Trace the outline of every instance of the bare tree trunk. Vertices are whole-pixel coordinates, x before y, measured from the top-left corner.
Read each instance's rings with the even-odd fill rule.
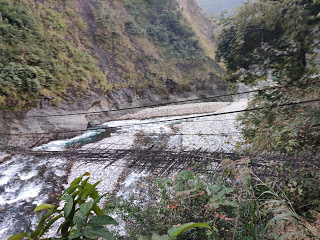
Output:
[[[299,54],[298,58],[299,58],[298,60],[300,65],[304,68],[306,67],[307,63],[307,61],[306,56],[307,52],[304,42],[302,41],[298,50],[298,54]]]
[[[2,24],[2,13],[0,11],[0,24]]]

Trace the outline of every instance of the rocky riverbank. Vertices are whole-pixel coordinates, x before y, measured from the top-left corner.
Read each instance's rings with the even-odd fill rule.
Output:
[[[202,117],[185,121],[170,121],[173,119],[179,119],[179,117],[165,117],[141,120],[137,119],[109,122],[104,125],[111,127],[118,126],[118,131],[112,134],[108,137],[98,142],[88,144],[83,147],[82,150],[101,149],[147,149],[152,146],[178,151],[185,149],[191,150],[200,149],[211,151],[219,151],[231,152],[235,151],[237,143],[241,138],[241,134],[233,134],[238,131],[236,121],[237,113],[223,115]],[[126,170],[126,159],[123,159],[110,166],[109,162],[104,163],[86,163],[79,161],[74,163],[69,179],[70,181],[75,177],[89,170],[94,173],[93,181],[103,180],[99,187],[102,192],[107,191],[112,191],[117,185],[117,181],[122,172]],[[135,117],[152,115],[154,110],[158,110],[164,114],[168,111],[175,110],[177,114],[187,110],[197,112],[201,109],[205,112],[210,108],[215,110],[210,113],[221,113],[242,110],[247,107],[247,99],[241,99],[243,100],[231,103],[220,102],[210,103],[198,103],[179,106],[180,105],[167,106],[159,108],[143,110],[134,115]],[[129,182],[135,182],[131,178],[135,179],[136,173],[132,172],[133,175],[127,177]],[[194,113],[193,117],[202,116]],[[200,134],[208,134],[204,137]],[[49,149],[51,146],[43,146]],[[187,117],[180,115],[181,118]],[[167,136],[164,139],[163,135]]]
[[[203,103],[191,103],[187,104],[179,105],[164,106],[155,108],[147,108],[137,112],[138,113],[131,114],[127,114],[121,117],[120,116],[120,120],[133,119],[145,119],[161,117],[177,116],[184,115],[210,113],[214,112],[230,104],[229,102],[205,102]]]
[[[48,142],[52,140],[68,138],[75,136],[87,129],[88,125],[96,125],[108,121],[117,119],[127,114],[132,114],[139,111],[145,106],[149,106],[169,103],[201,98],[212,97],[212,102],[222,100],[212,96],[227,94],[227,86],[225,82],[221,82],[210,87],[211,90],[200,90],[192,92],[163,95],[156,94],[149,90],[140,95],[136,92],[127,88],[116,92],[111,92],[103,96],[93,94],[89,97],[80,101],[73,103],[63,103],[58,107],[51,104],[49,99],[45,99],[34,108],[28,111],[20,112],[8,112],[0,111],[0,147],[3,149],[14,146],[31,147]],[[155,112],[148,117],[164,116],[162,112],[159,116],[156,110],[150,110]],[[185,110],[183,114],[191,114],[192,111]],[[170,116],[178,114],[174,113],[166,112]],[[126,119],[134,116],[127,115]],[[160,107],[159,111],[162,111]]]
[[[0,239],[4,238],[15,232],[21,232],[31,228],[36,221],[36,217],[26,223],[25,216],[35,216],[31,212],[37,204],[46,202],[50,199],[55,199],[57,194],[61,193],[63,184],[71,181],[76,177],[88,171],[92,174],[91,182],[102,180],[98,187],[101,192],[116,192],[127,197],[131,194],[140,194],[139,183],[144,181],[150,173],[146,172],[141,173],[137,168],[129,168],[130,156],[120,158],[111,165],[109,161],[91,162],[85,160],[61,157],[48,157],[14,156],[1,164],[3,170],[0,175],[0,212],[6,218],[0,219]],[[125,117],[137,117],[137,119],[110,121],[106,122],[103,127],[113,127],[117,129],[101,140],[95,141],[84,145],[80,150],[137,149],[144,150],[154,146],[153,150],[159,148],[178,151],[186,149],[190,150],[199,148],[213,150],[233,151],[237,141],[242,137],[230,138],[222,133],[235,132],[235,118],[237,114],[233,114],[195,118],[207,112],[218,113],[244,109],[247,105],[246,100],[232,103],[223,102],[197,103],[191,104],[166,106],[153,109],[145,109],[133,115],[129,115]],[[37,150],[54,151],[62,151],[76,143],[84,143],[95,134],[100,132],[92,130],[71,139],[54,141],[37,148]],[[192,115],[167,116],[168,113],[182,114],[187,112]],[[141,119],[153,116],[155,112],[162,116],[157,118]],[[178,119],[190,117],[195,117],[187,121]],[[201,136],[201,134],[213,134],[210,136]],[[27,209],[26,213],[20,214]]]

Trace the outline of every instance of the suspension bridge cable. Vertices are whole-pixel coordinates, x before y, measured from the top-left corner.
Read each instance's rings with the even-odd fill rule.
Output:
[[[119,109],[104,110],[88,112],[69,113],[59,114],[45,115],[23,116],[4,116],[1,118],[6,119],[14,119],[35,118],[57,117],[70,116],[86,115],[95,114],[99,114],[113,112],[117,112],[127,110],[131,110],[144,108],[148,108],[164,106],[175,104],[191,102],[203,100],[207,100],[224,97],[229,97],[244,94],[248,94],[256,92],[262,92],[277,89],[288,88],[308,85],[313,84],[320,83],[320,81],[310,81],[312,82],[307,82],[288,85],[281,85],[270,87],[259,89],[246,91],[237,93],[227,94],[218,95],[214,96],[199,98],[191,99],[187,100],[175,101],[165,103],[161,103],[146,105],[144,105],[136,107],[131,107]]]
[[[259,107],[233,111],[217,113],[203,114],[199,116],[190,116],[178,118],[166,119],[155,121],[146,122],[140,123],[128,124],[120,125],[115,127],[101,126],[97,126],[97,127],[80,130],[65,131],[55,132],[39,132],[35,133],[15,134],[8,133],[0,134],[0,135],[7,136],[18,135],[16,136],[24,135],[22,136],[31,135],[35,135],[58,134],[75,133],[84,132],[88,130],[98,130],[109,129],[107,130],[116,129],[122,127],[129,127],[145,125],[151,124],[162,123],[178,121],[193,119],[206,117],[217,116],[226,115],[230,114],[241,113],[253,111],[266,110],[280,107],[289,106],[293,106],[303,104],[318,102],[320,102],[320,99],[311,99],[313,100],[309,100],[297,102],[293,102],[281,104],[277,105],[273,104],[269,106],[265,107]]]

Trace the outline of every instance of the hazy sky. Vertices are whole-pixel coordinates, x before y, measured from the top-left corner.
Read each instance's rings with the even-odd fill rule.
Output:
[[[220,15],[224,10],[227,10],[235,7],[240,5],[247,0],[197,0],[199,4],[203,9],[204,11],[210,15],[213,13],[216,16]]]

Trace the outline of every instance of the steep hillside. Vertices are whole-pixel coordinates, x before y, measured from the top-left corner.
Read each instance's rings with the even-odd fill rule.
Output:
[[[193,28],[189,27],[188,20],[191,15],[180,12],[177,3],[173,0],[154,1],[150,0],[70,0],[66,1],[48,0],[3,0],[0,4],[0,11],[2,15],[2,22],[0,28],[0,108],[18,110],[35,107],[41,99],[50,99],[51,103],[57,106],[62,102],[73,102],[88,97],[93,93],[103,95],[122,89],[132,89],[138,92],[143,92],[148,89],[152,89],[157,93],[167,94],[168,90],[168,81],[174,85],[177,92],[187,91],[194,87],[193,83],[203,86],[199,81],[206,82],[213,80],[218,80],[222,70],[208,56],[212,55],[206,46],[206,40],[194,31],[198,28],[192,23]]]
[[[217,29],[213,22],[205,13],[200,7],[198,3],[194,0],[177,0],[180,8],[184,14],[185,17],[188,21],[192,29],[196,34],[199,39],[201,44],[204,48],[206,55],[213,59],[215,58],[215,48],[214,50],[215,42],[215,37]]]
[[[0,0],[0,12],[2,16],[0,20],[0,128],[2,133],[11,134],[23,134],[49,132],[67,132],[75,136],[76,131],[85,129],[89,121],[97,123],[102,122],[127,112],[107,112],[111,109],[130,108],[152,103],[164,103],[169,101],[213,94],[226,93],[227,85],[221,78],[225,71],[213,60],[213,34],[214,28],[194,0],[128,0]],[[35,143],[44,136],[48,139],[66,137],[59,134],[46,135],[34,134]],[[14,146],[18,141],[31,143],[29,136],[22,138],[18,136],[15,141],[11,141]],[[8,144],[13,137],[4,135],[0,139],[4,144]],[[104,111],[99,114],[89,114],[93,111]],[[59,115],[59,117],[50,117],[50,115]]]

